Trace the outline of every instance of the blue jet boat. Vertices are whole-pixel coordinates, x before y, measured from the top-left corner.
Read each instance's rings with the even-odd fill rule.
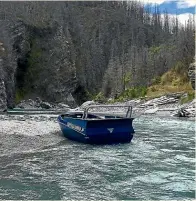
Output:
[[[58,122],[63,134],[66,138],[80,142],[91,144],[100,144],[123,143],[127,143],[131,141],[133,137],[134,131],[132,124],[133,118],[131,118],[132,108],[131,106],[119,106],[122,107],[129,107],[126,113],[126,117],[122,117],[118,115],[111,115],[105,114],[100,115],[100,113],[89,113],[89,109],[99,107],[116,107],[118,106],[100,105],[98,106],[90,106],[83,111],[68,112],[58,117]]]

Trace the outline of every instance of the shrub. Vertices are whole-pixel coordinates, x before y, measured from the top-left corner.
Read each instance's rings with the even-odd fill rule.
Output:
[[[192,101],[195,97],[195,92],[189,92],[186,97],[182,97],[180,100],[180,104],[184,104]]]
[[[131,76],[132,76],[130,72],[128,73],[126,73],[124,77],[124,80],[125,88],[127,88],[129,83],[131,80]]]
[[[16,92],[15,96],[15,100],[16,104],[19,103],[23,98],[24,100],[25,92],[25,91],[21,89],[17,89]]]
[[[161,84],[164,85],[168,83],[171,83],[175,77],[175,74],[171,71],[170,71],[166,72],[166,73],[162,75],[161,80]]]
[[[152,79],[152,85],[156,85],[161,83],[161,76],[156,76],[156,77]]]
[[[162,47],[163,46],[154,46],[150,47],[150,53],[153,55],[158,54],[160,51]]]
[[[174,67],[173,70],[175,72],[178,74],[182,74],[184,72],[185,68],[184,62],[183,64],[181,61],[178,61]]]
[[[144,97],[147,93],[147,88],[145,87],[134,87],[126,89],[123,93],[122,93],[118,96],[116,100],[120,102],[124,101],[128,99],[139,98]]]
[[[93,100],[101,103],[106,102],[106,98],[104,96],[102,92],[99,92],[94,98]]]
[[[150,88],[152,92],[153,92],[157,91],[156,87],[153,86]]]

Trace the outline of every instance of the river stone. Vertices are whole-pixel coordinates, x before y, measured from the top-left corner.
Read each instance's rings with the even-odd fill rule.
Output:
[[[57,108],[64,109],[70,108],[69,105],[62,103],[58,103],[56,106]]]
[[[7,99],[5,85],[3,80],[1,78],[0,80],[0,111],[5,111],[7,108]]]
[[[170,93],[165,96],[168,98],[172,98],[179,99],[184,95],[186,94],[183,92],[178,92],[176,93]]]
[[[52,105],[47,102],[43,102],[39,105],[44,109],[48,109],[52,108]]]
[[[39,105],[42,101],[40,97],[36,97],[36,100],[35,100]]]
[[[17,105],[15,106],[18,108],[26,109],[39,108],[39,104],[35,101],[31,99],[27,99],[29,100],[25,100],[19,101],[21,102]]]
[[[196,115],[195,106],[195,102],[196,102],[195,98],[192,102],[184,104],[177,110],[174,112],[173,116],[182,117],[194,117],[196,116],[195,113]]]

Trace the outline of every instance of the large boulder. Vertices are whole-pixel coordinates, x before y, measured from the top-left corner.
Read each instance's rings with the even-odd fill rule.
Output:
[[[53,107],[53,105],[45,101],[43,101],[38,97],[37,96],[36,100],[28,99],[29,100],[25,100],[19,101],[21,102],[17,105],[16,106],[17,108],[28,109],[49,109]]]
[[[16,106],[17,108],[26,109],[33,109],[38,108],[41,106],[39,105],[41,104],[37,103],[38,102],[31,99],[27,99],[29,100],[25,100],[19,101],[21,102],[17,105]]]
[[[52,108],[52,105],[50,103],[46,102],[41,102],[40,105],[42,109],[48,109]]]
[[[176,111],[175,112],[173,115],[173,116],[182,117],[194,117],[196,116],[195,113],[196,115],[195,106],[196,101],[195,98],[192,102],[184,104]]]
[[[5,111],[7,108],[7,99],[5,85],[3,80],[1,78],[0,80],[0,112]]]

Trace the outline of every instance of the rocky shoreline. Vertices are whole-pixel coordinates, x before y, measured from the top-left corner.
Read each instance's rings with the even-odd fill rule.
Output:
[[[167,116],[182,117],[186,117],[192,119],[194,119],[196,115],[195,106],[196,102],[195,99],[187,103],[183,104],[179,103],[182,97],[186,97],[188,95],[185,93],[171,93],[173,94],[168,94],[160,97],[158,98],[154,98],[149,100],[141,99],[130,100],[125,102],[118,102],[111,104],[117,106],[124,105],[128,106],[129,105],[133,106],[133,117],[137,117],[141,115],[150,115]],[[89,106],[90,105],[95,105],[99,104],[99,103],[92,101],[88,101],[84,103],[79,107],[74,110],[80,110],[85,108]],[[104,110],[102,108],[98,108],[99,112]],[[115,110],[119,111],[123,109],[117,108],[119,109],[115,108]],[[105,109],[109,110],[113,109],[107,108]]]
[[[7,112],[0,113],[0,135],[24,135],[39,136],[49,134],[61,135],[59,127],[57,123],[57,116],[65,111],[80,111],[91,105],[98,105],[102,104],[94,101],[88,101],[84,103],[79,107],[72,109],[66,105],[62,104],[52,104],[45,102],[45,105],[52,106],[48,109],[42,108],[43,104],[38,104],[38,101],[29,100],[21,102],[17,107],[23,110],[34,109],[47,111],[46,113],[38,114],[28,114],[18,115],[10,114]],[[145,114],[146,117],[154,115],[156,117],[166,117],[175,118],[186,117],[186,120],[195,120],[195,99],[188,103],[181,105],[180,106],[179,101],[181,96],[172,94],[174,95],[164,96],[149,100],[140,100],[142,99],[134,100],[130,100],[126,102],[122,103],[118,103],[112,104],[117,106],[115,110],[118,114],[126,111],[118,107],[120,105],[133,105],[133,117],[135,118]],[[109,108],[105,104],[106,108],[102,107],[98,107],[95,112],[104,112],[105,110],[113,112],[114,109]],[[60,113],[51,114],[47,113],[52,109],[55,110],[55,109]],[[37,107],[34,106],[37,105]]]
[[[188,95],[185,93],[172,93],[158,98],[154,98],[149,100],[141,99],[130,100],[123,102],[117,102],[109,105],[117,106],[116,108],[100,107],[92,110],[92,111],[99,112],[111,111],[115,110],[117,112],[124,112],[127,110],[117,107],[121,105],[129,106],[129,105],[133,106],[133,117],[138,117],[142,115],[150,115],[167,116],[182,117],[186,117],[191,119],[195,119],[195,99],[192,101],[184,104],[180,104],[181,97],[185,97]],[[56,104],[43,101],[39,98],[35,100],[30,99],[21,101],[18,105],[17,104],[15,109],[22,110],[40,111],[44,111],[44,113],[36,114],[38,115],[33,115],[34,111],[30,114],[18,115],[15,116],[5,112],[1,113],[0,120],[10,118],[14,120],[18,119],[23,121],[26,119],[34,119],[39,121],[46,120],[51,120],[55,119],[57,115],[63,112],[70,111],[80,111],[91,105],[103,105],[107,106],[109,104],[107,103],[102,104],[94,101],[89,101],[85,102],[80,106],[76,108],[72,109],[66,104],[60,103]],[[55,111],[55,113],[50,112],[53,111]]]

